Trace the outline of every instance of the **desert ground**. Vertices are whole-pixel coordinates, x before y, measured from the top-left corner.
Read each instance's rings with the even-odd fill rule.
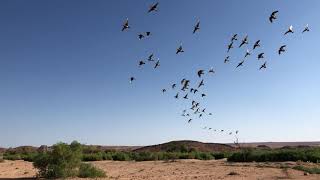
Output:
[[[236,179],[255,180],[284,179],[318,180],[320,179],[320,175],[310,174],[306,174],[301,171],[290,169],[298,163],[294,162],[272,163],[230,163],[225,160],[212,160],[208,161],[194,160],[178,160],[176,161],[157,161],[135,162],[106,161],[90,162],[107,172],[108,177],[103,179],[134,180],[146,179],[151,180],[165,180],[188,179],[206,180],[211,179]],[[32,163],[23,161],[6,161],[0,164],[0,179],[33,179],[36,174],[36,170],[33,168]],[[315,164],[303,163],[304,166],[320,166]]]

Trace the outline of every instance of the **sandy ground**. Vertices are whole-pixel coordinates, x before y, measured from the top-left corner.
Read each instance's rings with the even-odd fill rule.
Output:
[[[106,171],[108,177],[104,179],[135,180],[143,179],[150,180],[177,180],[181,179],[185,180],[194,179],[200,180],[225,179],[261,180],[282,179],[290,179],[313,180],[320,180],[320,175],[304,175],[304,172],[282,167],[292,167],[296,165],[296,162],[276,163],[229,163],[224,160],[212,160],[208,161],[192,160],[179,160],[175,162],[154,161],[144,162],[125,162],[107,161],[91,162],[96,166]],[[36,174],[36,170],[32,167],[32,163],[21,161],[6,161],[0,164],[0,179],[29,178],[33,178]],[[305,166],[318,166],[320,165],[305,164]],[[231,171],[237,174],[235,175],[230,175]]]

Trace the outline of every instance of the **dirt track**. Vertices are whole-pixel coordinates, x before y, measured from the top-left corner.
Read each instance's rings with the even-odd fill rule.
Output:
[[[91,162],[96,166],[106,171],[108,176],[106,179],[133,180],[147,179],[148,180],[165,180],[188,179],[206,180],[217,179],[239,179],[251,180],[288,179],[315,180],[320,180],[320,175],[311,175],[305,176],[303,172],[283,167],[291,167],[297,164],[295,162],[279,163],[229,163],[224,160],[212,160],[208,161],[190,160],[181,160],[174,162],[155,161],[143,162],[125,162],[109,161]],[[36,174],[36,170],[32,168],[32,163],[21,161],[7,161],[0,164],[0,179],[9,178],[33,178]],[[237,175],[228,175],[233,172]]]

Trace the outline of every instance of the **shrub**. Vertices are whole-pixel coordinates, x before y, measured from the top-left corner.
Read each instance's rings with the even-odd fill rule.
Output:
[[[306,172],[312,174],[320,174],[320,168],[315,167],[311,168],[310,168],[303,166],[296,166],[292,168],[294,169]]]
[[[84,154],[83,153],[82,160],[85,161],[100,161],[104,160],[104,154],[101,152],[97,152],[99,153]]]
[[[130,159],[128,154],[123,152],[117,152],[112,155],[112,159],[116,161],[129,161]]]
[[[83,163],[82,162],[79,168],[79,172],[78,176],[81,178],[91,178],[106,177],[106,175],[104,171],[100,169],[95,167],[91,164]]]

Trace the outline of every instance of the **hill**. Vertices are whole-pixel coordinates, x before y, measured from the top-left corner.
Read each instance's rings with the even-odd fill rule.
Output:
[[[217,151],[215,152],[228,151],[232,151],[236,149],[236,148],[229,145],[216,143],[204,143],[196,141],[183,140],[181,141],[173,141],[166,143],[156,145],[146,146],[133,150],[135,152],[159,152],[163,151],[167,152],[182,151],[190,151],[194,150],[204,152],[212,152]]]

